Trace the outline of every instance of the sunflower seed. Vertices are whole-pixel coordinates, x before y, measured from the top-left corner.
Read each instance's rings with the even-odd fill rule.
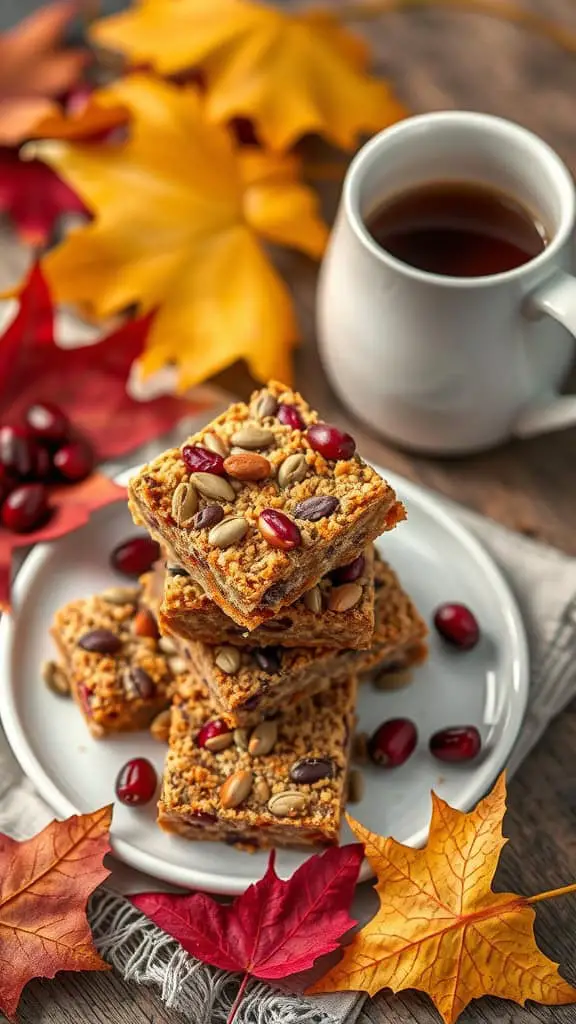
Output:
[[[198,496],[195,488],[190,482],[182,481],[176,488],[173,494],[172,503],[172,515],[177,525],[182,526],[190,525],[198,507]]]
[[[253,773],[249,770],[240,770],[229,776],[220,788],[219,794],[222,807],[226,809],[231,809],[236,807],[244,801],[248,796],[252,787],[253,779]]]
[[[302,453],[295,453],[287,457],[280,466],[278,472],[277,477],[280,487],[286,488],[297,482],[301,481],[305,476],[308,468],[305,455]]]
[[[219,455],[223,458],[226,458],[229,452],[228,447],[222,438],[213,433],[207,433],[202,440],[202,445],[207,449]]]
[[[306,796],[296,791],[284,791],[271,797],[268,803],[268,810],[277,817],[294,817],[301,816],[307,811],[308,801]]]
[[[70,685],[68,679],[60,665],[53,661],[45,661],[42,665],[42,678],[47,687],[53,692],[60,696],[70,696]]]
[[[318,586],[315,586],[304,594],[304,603],[307,608],[314,613],[318,614],[322,612],[322,594]]]
[[[274,434],[269,430],[263,428],[252,426],[246,426],[233,434],[231,438],[232,444],[248,450],[254,450],[268,447],[274,443]]]
[[[139,588],[122,587],[118,586],[109,588],[101,593],[101,597],[107,602],[116,605],[136,604],[139,598]]]
[[[223,672],[228,675],[232,675],[236,673],[240,667],[240,654],[237,648],[228,645],[224,645],[217,650],[214,660],[216,666]]]
[[[208,535],[208,540],[209,544],[223,549],[228,547],[240,540],[244,537],[248,529],[248,522],[242,517],[228,517],[211,529]]]
[[[248,752],[253,756],[264,756],[271,752],[276,742],[278,731],[277,723],[273,720],[265,720],[257,725],[252,732],[250,738],[248,746]]]
[[[223,501],[232,502],[235,500],[235,492],[228,481],[212,473],[200,472],[191,474],[190,481],[203,496],[212,499],[218,499]]]

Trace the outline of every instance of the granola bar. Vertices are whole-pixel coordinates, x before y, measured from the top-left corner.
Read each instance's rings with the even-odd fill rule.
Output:
[[[160,640],[156,620],[149,610],[138,606],[139,591],[123,588],[113,588],[98,595],[73,601],[58,611],[51,630],[73,698],[78,705],[93,736],[98,739],[108,734],[147,728],[168,705],[175,680],[186,666],[182,658],[177,656],[172,641]]]
[[[351,561],[373,539],[405,517],[393,489],[356,455],[353,438],[320,421],[299,394],[274,381],[254,394],[249,404],[237,403],[178,448],[172,448],[147,465],[129,483],[129,504],[135,522],[146,527],[168,550],[173,561],[187,569],[213,601],[238,624],[251,631],[312,588],[328,571]]]
[[[283,609],[279,615],[248,632],[231,619],[208,597],[200,584],[187,574],[181,567],[161,564],[157,567],[154,577],[150,573],[144,580],[145,593],[149,588],[162,588],[162,601],[159,611],[160,632],[185,639],[242,646],[265,646],[279,641],[284,647],[327,647],[363,649],[370,646],[374,631],[374,547],[370,545],[351,564],[324,576],[315,587],[292,605]]]
[[[286,714],[263,722],[253,730],[231,730],[215,716],[207,689],[189,676],[178,687],[173,704],[170,737],[157,823],[165,830],[192,840],[217,840],[244,848],[264,848],[272,846],[333,845],[338,842],[341,815],[345,798],[350,744],[353,728],[357,680],[351,676],[334,685],[329,693],[317,694]]]
[[[372,646],[367,650],[338,650],[323,648],[288,648],[280,646],[240,647],[229,645],[214,646],[196,641],[176,641],[193,674],[207,686],[216,708],[231,721],[241,726],[253,724],[264,716],[297,704],[304,698],[332,687],[334,683],[353,674],[361,675],[376,667],[397,671],[422,660],[426,653],[421,643],[427,631],[425,624],[408,596],[402,589],[394,572],[386,563],[378,561],[376,565],[377,594],[376,609],[376,625]]]

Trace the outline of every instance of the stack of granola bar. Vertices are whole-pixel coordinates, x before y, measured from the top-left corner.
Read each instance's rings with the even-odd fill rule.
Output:
[[[253,395],[249,404],[238,403],[184,443],[147,464],[131,482],[129,502],[133,518],[159,542],[164,556],[138,593],[88,599],[62,611],[53,631],[71,675],[72,690],[94,734],[153,724],[156,735],[168,734],[169,747],[159,807],[160,827],[192,839],[222,840],[247,847],[336,843],[345,799],[359,677],[371,670],[396,673],[423,659],[426,627],[390,567],[376,556],[372,541],[405,517],[392,488],[358,456],[353,437],[323,422],[297,393],[274,381]],[[99,687],[84,678],[88,661],[93,672],[100,656],[107,670]]]

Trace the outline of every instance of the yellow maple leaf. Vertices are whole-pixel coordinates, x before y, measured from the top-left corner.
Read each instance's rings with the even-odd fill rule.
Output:
[[[384,81],[376,80],[367,73],[367,50],[361,41],[341,26],[335,17],[324,11],[288,14],[271,6],[240,0],[138,0],[131,10],[99,20],[91,28],[92,37],[98,44],[121,51],[134,63],[151,63],[161,74],[170,75],[192,67],[200,67],[207,84],[207,116],[220,124],[241,115],[254,121],[260,139],[270,148],[286,149],[305,133],[317,132],[346,150],[353,147],[360,132],[375,132],[407,114]]]
[[[130,139],[120,146],[43,141],[33,144],[33,153],[45,160],[78,192],[95,217],[89,225],[73,232],[43,259],[43,268],[57,301],[80,305],[91,317],[104,318],[136,304],[142,313],[157,309],[141,365],[146,375],[171,362],[180,367],[179,384],[184,390],[244,357],[256,379],[291,378],[289,351],[298,336],[289,292],[264,252],[258,238],[295,247],[315,258],[321,255],[328,231],[318,215],[316,195],[299,180],[297,159],[237,148],[227,130],[204,121],[201,100],[195,88],[182,89],[140,73],[123,79],[96,94],[98,104],[124,105],[132,115]]]
[[[412,988],[428,993],[447,1024],[452,1024],[472,999],[489,994],[523,1003],[528,999],[554,1005],[576,1002],[576,990],[560,977],[556,964],[538,950],[533,932],[534,912],[530,903],[576,890],[576,885],[529,898],[511,893],[495,893],[490,887],[505,840],[501,835],[506,793],[503,774],[490,794],[469,814],[457,811],[432,793],[433,807],[428,844],[423,850],[410,849],[390,838],[381,838],[349,818],[354,834],[361,841],[378,880],[376,890],[380,898],[380,910],[346,948],[342,959],[311,991],[363,990],[373,995],[385,987],[397,991]]]

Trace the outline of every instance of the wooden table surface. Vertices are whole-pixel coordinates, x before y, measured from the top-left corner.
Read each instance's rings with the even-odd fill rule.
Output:
[[[538,132],[558,150],[576,172],[576,56],[523,28],[484,15],[447,9],[438,8],[387,14],[359,30],[368,31],[379,69],[393,79],[404,102],[415,112],[444,108],[470,108],[507,116]],[[354,432],[367,456],[477,509],[514,528],[576,555],[576,429],[511,444],[485,455],[447,461],[403,455],[354,425]],[[511,782],[505,831],[510,838],[497,879],[497,887],[529,893],[552,888],[576,879],[576,701],[558,718]],[[25,990],[18,1015],[23,1024],[135,1024],[181,1021],[180,1015],[165,1009],[155,990],[129,985],[111,975],[67,975],[50,982],[34,981]],[[298,384],[327,417],[351,423],[330,392],[314,347],[313,312],[316,269],[305,257],[291,256],[282,258],[282,267],[292,286],[306,341],[297,357]],[[562,963],[565,976],[576,984],[576,902],[574,897],[539,905],[536,931],[547,953]],[[506,1024],[540,1021],[561,1024],[576,1022],[576,1007],[553,1009],[532,1005],[526,1010],[498,1000],[485,1000],[465,1012],[461,1020]],[[382,1009],[382,1020],[427,1024],[438,1019],[425,999],[411,993],[388,999]],[[573,0],[523,0],[525,8],[549,17],[576,34],[576,5]],[[242,394],[250,388],[242,370],[225,374],[225,385]],[[327,209],[333,208],[337,188],[326,187]]]

